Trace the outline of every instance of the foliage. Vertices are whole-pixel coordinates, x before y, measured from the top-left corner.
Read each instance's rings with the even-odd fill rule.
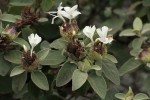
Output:
[[[150,77],[149,73],[150,67],[150,2],[149,0],[76,0],[71,1],[67,0],[9,0],[8,2],[4,0],[0,0],[0,76],[0,96],[0,100],[12,99],[29,100],[83,100],[81,99],[90,100],[149,100],[150,92]],[[7,97],[3,94],[12,95]],[[127,93],[124,92],[130,87]],[[5,99],[1,99],[4,95]],[[124,93],[118,93],[123,91]]]

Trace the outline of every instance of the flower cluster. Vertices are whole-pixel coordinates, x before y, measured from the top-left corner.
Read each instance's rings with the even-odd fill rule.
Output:
[[[69,19],[70,23],[72,19],[73,19],[80,14],[82,14],[77,10],[78,6],[78,5],[73,6],[72,8],[67,6],[66,7],[62,7],[62,3],[60,3],[59,8],[58,6],[57,11],[52,11],[51,13],[51,11],[47,13],[53,16],[52,23],[53,24],[55,19],[58,18],[62,19],[64,23],[66,22],[64,18],[64,17]],[[56,14],[56,15],[55,16],[55,14]]]
[[[84,35],[85,35],[89,38],[91,38],[89,39],[93,42],[91,43],[94,43],[93,37],[95,32],[96,31],[99,36],[99,37],[95,39],[95,42],[98,41],[102,42],[103,44],[107,44],[112,42],[113,40],[112,36],[109,36],[107,35],[108,31],[112,30],[110,29],[106,26],[104,26],[101,28],[96,29],[96,27],[95,26],[91,27],[92,26],[86,26],[83,30]]]

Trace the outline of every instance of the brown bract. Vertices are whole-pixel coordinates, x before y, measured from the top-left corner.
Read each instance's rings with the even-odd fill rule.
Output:
[[[10,40],[6,37],[0,36],[0,52],[8,52],[6,51],[14,49],[14,47],[15,46],[11,45],[11,40]]]
[[[107,49],[106,45],[98,41],[94,43],[93,50],[102,55],[103,55],[107,53]]]
[[[32,54],[32,56],[30,56],[30,51],[26,51],[28,52],[24,52],[23,55],[22,60],[21,58],[23,68],[27,71],[32,71],[38,69],[39,61],[35,53]]]
[[[79,30],[76,20],[72,20],[71,24],[70,22],[66,23],[65,22],[62,26],[58,27],[60,28],[60,33],[62,36],[63,37],[70,39],[68,40],[73,40],[78,32]]]
[[[37,9],[30,7],[25,7],[23,10],[21,16],[22,14],[22,20],[18,20],[16,23],[16,28],[18,28],[16,29],[21,28],[25,25],[32,25],[38,22],[38,20],[41,16],[40,10],[38,9]]]
[[[86,54],[85,56],[85,51],[83,46],[81,45],[79,41],[75,41],[77,42],[72,42],[68,43],[67,48],[67,55],[72,59],[76,61],[83,60],[81,59],[85,58]]]

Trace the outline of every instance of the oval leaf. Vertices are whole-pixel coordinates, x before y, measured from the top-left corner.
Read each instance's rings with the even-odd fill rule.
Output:
[[[119,35],[120,36],[135,36],[136,35],[133,31],[133,29],[126,29],[122,31]]]
[[[10,51],[4,56],[5,60],[6,60],[10,62],[17,64],[20,64],[21,62],[22,56],[22,52],[17,50],[14,50]]]
[[[124,100],[126,95],[123,93],[118,93],[114,95],[116,96],[115,97],[119,99]]]
[[[88,77],[88,74],[84,72],[82,72],[78,69],[77,69],[73,72],[72,81],[72,90],[74,91],[80,88],[86,81]]]
[[[67,42],[64,38],[61,38],[57,39],[50,44],[51,49],[52,48],[59,49],[64,49],[66,46]]]
[[[98,63],[96,64],[102,67],[102,70],[106,77],[114,83],[114,84],[119,85],[120,83],[120,79],[118,70],[113,62],[109,60],[105,59],[102,60],[95,63]]]
[[[17,67],[19,66],[15,67],[11,72],[10,75],[11,77],[22,73],[25,71],[22,66]]]
[[[57,65],[65,61],[66,59],[66,57],[61,54],[61,51],[50,51],[46,58],[44,59],[46,60],[41,61],[41,64],[44,65]]]
[[[88,81],[93,89],[100,97],[104,99],[106,95],[107,89],[107,85],[104,78],[102,76],[98,76],[94,74],[89,74],[88,79]]]
[[[112,55],[108,54],[106,55],[107,59],[108,59],[114,63],[118,63],[117,59]]]
[[[43,73],[39,71],[35,71],[31,73],[31,78],[34,84],[41,89],[45,90],[49,90],[49,86],[48,81],[44,73]]]
[[[142,20],[138,17],[136,17],[133,23],[133,28],[134,30],[141,31],[141,30],[143,26]]]
[[[40,61],[44,60],[47,56],[49,52],[49,49],[44,49],[40,51],[37,53],[38,58]]]
[[[144,34],[148,33],[149,31],[150,33],[150,23],[146,23],[148,24],[144,24],[143,28],[141,33]]]
[[[134,100],[146,100],[150,99],[146,94],[142,93],[138,93],[138,95],[137,93],[133,99]]]
[[[16,43],[20,45],[21,46],[25,45],[26,46],[28,50],[30,50],[30,46],[28,42],[25,40],[21,38],[17,38],[13,41]]]
[[[69,63],[64,64],[59,71],[57,76],[56,79],[56,86],[58,86],[59,87],[64,85],[68,83],[72,78],[73,73],[77,67],[75,64],[71,63],[67,62]]]
[[[120,76],[124,75],[124,74],[129,72],[135,69],[141,65],[143,63],[139,62],[141,61],[135,60],[135,58],[131,58],[123,64],[119,70]]]
[[[25,72],[21,74],[16,76],[12,77],[12,88],[14,92],[18,92],[22,90],[26,82],[27,78],[27,72]]]
[[[11,66],[10,62],[6,61],[3,56],[3,54],[1,55],[0,53],[0,74],[1,76],[5,76],[9,71],[11,67]]]
[[[0,14],[0,20],[8,22],[14,23],[19,19],[21,19],[21,16],[17,15],[6,14],[2,14],[1,16]]]

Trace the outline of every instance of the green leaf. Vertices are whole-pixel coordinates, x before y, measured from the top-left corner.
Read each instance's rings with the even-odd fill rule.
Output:
[[[86,81],[88,77],[88,74],[86,72],[82,72],[78,69],[77,69],[73,72],[72,81],[72,90],[74,91],[80,88]]]
[[[49,49],[44,49],[42,50],[37,53],[37,56],[40,61],[44,60],[47,56],[49,52]]]
[[[0,20],[3,21],[14,23],[19,19],[21,19],[21,16],[19,15],[6,14],[2,14],[1,16],[0,14]]]
[[[148,33],[149,31],[150,33],[150,23],[148,23],[144,24],[144,25],[141,33],[144,34]]]
[[[22,54],[22,52],[17,50],[11,50],[13,51],[9,51],[6,55],[5,53],[4,59],[10,62],[17,64],[21,64]]]
[[[61,68],[58,73],[57,77],[56,78],[56,86],[58,87],[62,86],[66,84],[70,81],[71,81],[73,73],[77,67],[75,64],[71,63],[67,62],[69,63],[65,63]]]
[[[133,29],[126,29],[122,31],[119,35],[120,36],[135,36],[136,35],[133,31]]]
[[[28,40],[28,37],[30,34],[36,32],[29,26],[27,26],[21,29],[21,34],[22,38],[20,39]]]
[[[119,73],[115,65],[112,61],[106,59],[102,59],[101,61],[96,62],[96,64],[102,67],[102,70],[106,77],[110,80],[117,85],[121,84],[120,83],[120,80]]]
[[[130,52],[131,55],[137,57],[139,54],[143,49],[139,48],[134,48],[136,49],[132,49]]]
[[[146,94],[142,93],[139,93],[135,95],[133,99],[134,100],[145,100],[150,99]]]
[[[31,6],[34,2],[36,0],[10,0],[9,3],[10,5],[15,6]]]
[[[66,59],[66,57],[61,54],[61,51],[50,51],[48,55],[45,59],[46,60],[41,61],[41,64],[44,65],[57,65],[65,61]]]
[[[79,61],[78,63],[78,67],[81,71],[86,72],[88,72],[92,67],[89,61],[90,60],[84,59],[83,61]]]
[[[138,17],[137,16],[134,20],[133,25],[133,29],[138,31],[142,31],[141,30],[143,26],[142,20]]]
[[[16,76],[12,77],[12,87],[13,91],[17,93],[18,92],[22,90],[26,82],[27,78],[27,72],[25,72]]]
[[[41,89],[45,90],[49,90],[49,86],[48,81],[45,75],[45,74],[40,71],[35,71],[31,73],[31,78],[34,84]]]
[[[106,56],[107,60],[108,59],[114,63],[118,63],[117,59],[112,55],[108,54]]]
[[[150,5],[150,1],[148,0],[143,0],[142,2],[145,7],[149,7]]]
[[[16,43],[20,45],[21,46],[25,45],[26,46],[28,50],[30,50],[30,46],[28,42],[21,38],[17,38],[13,41]]]
[[[144,86],[144,87],[148,94],[150,95],[150,76],[149,76],[145,79]]]
[[[132,48],[135,49],[140,49],[144,40],[146,39],[142,38],[135,38],[132,42]]]
[[[5,76],[9,71],[11,67],[11,66],[10,62],[6,61],[3,56],[3,54],[0,54],[0,74],[1,76]]]
[[[93,89],[100,97],[104,99],[106,95],[107,89],[107,85],[104,78],[102,76],[98,76],[94,74],[89,74],[88,79],[88,81]]]
[[[46,12],[49,11],[52,6],[52,2],[54,1],[51,0],[42,0],[41,7],[45,13]]]
[[[107,93],[104,100],[118,100],[115,96],[116,93],[118,93],[118,90],[115,88],[110,88],[107,92]]]
[[[50,46],[52,48],[58,49],[62,49],[66,48],[67,42],[64,38],[60,38],[56,40],[51,43]]]
[[[99,71],[103,69],[101,67],[97,65],[93,65],[90,69],[95,69],[93,70]]]
[[[41,50],[42,49],[49,48],[50,50],[50,48],[49,44],[50,46],[49,42],[45,41],[43,41],[40,45]]]
[[[119,70],[120,76],[121,76],[137,68],[142,64],[139,60],[135,60],[135,58],[131,58],[123,64]]]
[[[22,66],[16,66],[18,67],[13,67],[15,68],[11,71],[10,76],[10,77],[15,76],[24,72],[25,71]]]
[[[123,93],[118,93],[114,95],[116,96],[115,97],[119,99],[124,100],[126,95]]]

